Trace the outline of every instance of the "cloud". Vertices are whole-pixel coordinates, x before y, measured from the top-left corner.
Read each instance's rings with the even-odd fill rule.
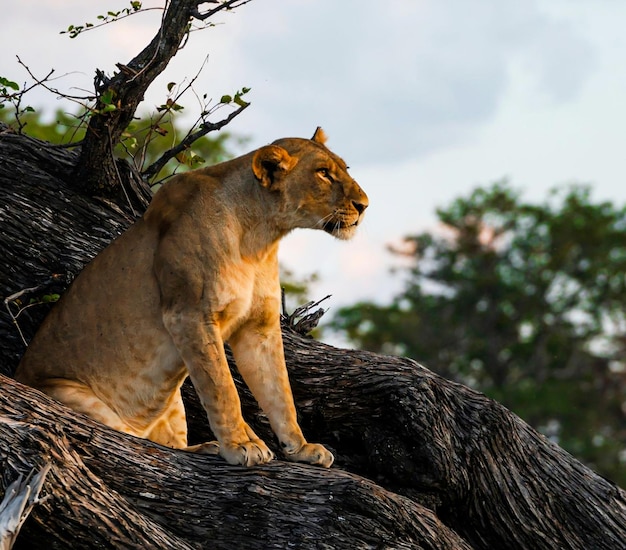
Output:
[[[366,0],[291,0],[257,0],[231,13],[219,14],[217,27],[192,34],[189,45],[175,57],[166,74],[148,91],[147,104],[162,102],[166,82],[193,77],[207,52],[212,56],[197,86],[217,98],[244,85],[251,86],[254,107],[230,128],[266,143],[281,135],[309,135],[319,123],[328,131],[330,142],[352,163],[395,163],[471,142],[480,130],[494,118],[510,83],[512,71],[517,71],[529,84],[526,91],[553,102],[571,101],[577,96],[595,66],[591,46],[566,21],[540,11],[537,2],[509,0],[393,0],[383,3]],[[70,0],[61,7],[46,10],[37,22],[36,36],[45,36],[50,46],[45,48],[19,40],[20,21],[28,20],[29,1],[18,5],[5,24],[5,43],[19,44],[25,61],[40,75],[54,67],[58,74],[80,69],[83,73],[59,83],[61,89],[91,87],[95,67],[111,72],[115,62],[126,62],[146,44],[158,26],[159,11],[139,16],[72,40],[58,34],[59,29],[93,19],[104,9],[102,0],[85,7],[75,0]],[[18,77],[20,71],[0,65],[3,74]]]
[[[565,23],[539,11],[535,3],[494,0],[449,2],[394,0],[384,3],[352,0],[254,4],[242,18],[243,30],[239,37],[241,72],[253,87],[254,113],[248,118],[251,128],[269,128],[274,135],[308,132],[321,122],[348,158],[358,163],[382,157],[389,163],[418,157],[439,148],[465,142],[494,117],[509,82],[512,65],[523,68],[536,91],[561,102],[576,97],[593,67],[592,47]]]

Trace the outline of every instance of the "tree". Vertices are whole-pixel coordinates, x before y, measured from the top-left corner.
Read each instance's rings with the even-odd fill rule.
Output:
[[[244,87],[233,96],[226,94],[216,104],[203,95],[204,107],[196,122],[183,138],[169,148],[153,163],[146,165],[149,144],[159,135],[167,135],[167,125],[172,123],[171,116],[184,108],[179,101],[183,94],[192,88],[195,78],[180,87],[173,81],[167,85],[168,98],[150,118],[148,126],[138,126],[134,123],[135,114],[149,85],[161,74],[183,43],[194,21],[202,24],[219,12],[243,6],[252,0],[169,0],[166,4],[160,28],[150,44],[126,64],[116,63],[118,71],[109,76],[97,68],[93,96],[70,98],[84,107],[79,123],[75,125],[74,136],[80,137],[79,159],[71,178],[73,185],[87,194],[97,194],[110,198],[122,196],[131,207],[144,208],[149,196],[144,181],[159,174],[171,159],[176,158],[184,164],[192,165],[199,158],[190,151],[191,145],[210,132],[221,129],[250,105],[242,97],[250,90]],[[20,90],[17,83],[0,76],[0,109],[12,103],[20,131],[24,127],[32,107],[22,107],[23,95],[35,86],[42,86],[69,99],[67,95],[50,89],[47,83],[52,71],[44,79],[38,79],[26,90]],[[129,8],[98,17],[101,22],[97,25],[89,23],[81,26],[70,25],[67,32],[73,39],[85,31],[143,11],[141,2],[132,0]],[[217,123],[209,119],[224,105],[233,105],[236,109]],[[116,153],[124,149],[135,162],[121,162]],[[218,4],[212,9],[202,12],[198,8],[205,4]],[[121,185],[124,180],[130,180],[130,191]],[[132,150],[137,147],[139,135],[143,141],[136,154]]]
[[[117,547],[199,548],[210,544],[216,548],[321,547],[350,548],[390,547],[395,548],[614,548],[626,538],[626,494],[572,458],[498,404],[469,389],[440,378],[411,360],[334,349],[285,329],[285,348],[296,402],[306,433],[334,448],[338,466],[330,470],[280,462],[252,469],[230,466],[219,459],[171,450],[111,430],[0,374],[0,459],[3,488],[18,480],[6,511],[20,513],[22,492],[31,484],[42,490],[16,542],[18,549]],[[109,158],[118,178],[111,189],[77,185],[74,176],[86,162],[80,151],[56,146],[9,131],[0,123],[0,295],[4,296],[4,309],[0,310],[0,371],[10,375],[55,294],[62,293],[75,274],[103,247],[133,222],[148,198],[146,182],[125,164]],[[197,440],[211,439],[205,415],[192,390],[185,394],[191,436]],[[269,443],[267,422],[238,378],[245,417]],[[169,6],[197,18],[196,4],[172,1]],[[17,524],[2,513],[0,528]],[[31,471],[38,472],[39,481],[25,479]],[[93,133],[108,141],[111,133]],[[93,116],[108,112],[103,106]],[[290,318],[285,325],[300,326]]]
[[[439,229],[406,238],[406,249],[393,251],[413,259],[405,289],[387,306],[364,303],[340,310],[333,324],[364,349],[396,352],[420,359],[439,373],[477,387],[516,412],[608,477],[626,486],[626,415],[624,406],[626,390],[626,364],[623,359],[626,341],[626,319],[623,308],[626,298],[626,207],[618,208],[608,202],[592,203],[589,188],[579,186],[553,191],[545,204],[528,204],[503,181],[486,189],[482,188],[438,211]]]

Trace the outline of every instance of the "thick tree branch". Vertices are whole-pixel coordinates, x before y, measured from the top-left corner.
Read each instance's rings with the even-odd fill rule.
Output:
[[[0,453],[8,476],[12,477],[47,461],[51,468],[43,490],[48,499],[35,507],[20,536],[20,547],[34,549],[113,547],[136,548],[200,548],[210,544],[212,548],[266,549],[295,547],[312,548],[321,543],[334,548],[363,548],[383,545],[393,548],[419,548],[462,550],[471,548],[438,520],[432,512],[408,499],[389,492],[367,480],[337,469],[326,470],[314,467],[279,462],[253,469],[228,465],[222,459],[171,450],[115,432],[82,416],[77,424],[76,414],[39,393],[0,376]]]

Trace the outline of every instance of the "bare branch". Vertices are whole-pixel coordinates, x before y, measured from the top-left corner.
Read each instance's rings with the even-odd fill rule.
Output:
[[[176,146],[166,152],[156,161],[142,172],[142,175],[147,178],[156,175],[167,163],[170,160],[180,153],[186,150],[197,140],[211,132],[219,130],[231,122],[237,116],[243,112],[250,104],[245,104],[229,114],[227,117],[216,123],[208,122],[204,122],[196,132],[190,133]]]
[[[209,18],[219,12],[225,9],[228,10],[236,8],[244,5],[248,3],[253,0],[230,0],[221,4],[217,7],[205,13],[201,13],[197,8],[191,11],[191,15],[195,18],[203,21]],[[198,1],[198,5],[205,3],[210,3],[215,4],[219,2],[216,0],[207,0],[199,2]]]
[[[46,90],[56,95],[72,101],[74,101],[84,106],[89,101],[95,99],[95,96],[77,96],[69,95],[61,91],[46,84],[48,81],[55,80],[50,77],[56,71],[52,68],[45,77],[39,78],[33,74],[29,67],[21,60],[19,56],[16,56],[18,63],[26,70],[30,77],[34,80],[34,84],[29,87],[24,89],[21,93],[26,93],[38,86],[42,87]],[[62,75],[55,78],[58,79],[66,75]]]

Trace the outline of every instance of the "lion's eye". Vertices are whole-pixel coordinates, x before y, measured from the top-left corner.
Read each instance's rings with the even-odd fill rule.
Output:
[[[321,168],[316,171],[322,176],[322,177],[332,182],[332,178],[328,169],[326,168]]]

